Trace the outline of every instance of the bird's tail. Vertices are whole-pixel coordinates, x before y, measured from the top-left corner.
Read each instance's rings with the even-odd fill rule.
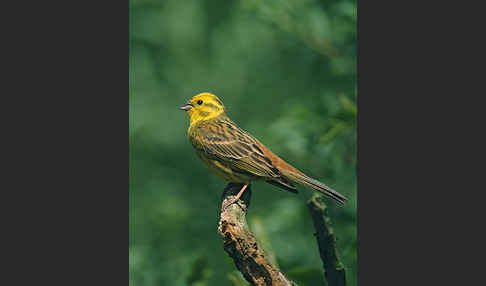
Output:
[[[285,177],[296,183],[300,184],[317,191],[332,198],[343,205],[347,202],[347,198],[342,195],[336,191],[322,183],[316,180],[309,177],[301,172],[297,171],[298,172],[286,172]]]

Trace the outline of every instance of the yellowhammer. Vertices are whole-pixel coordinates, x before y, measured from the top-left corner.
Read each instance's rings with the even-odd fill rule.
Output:
[[[190,126],[188,130],[188,135],[191,143],[196,150],[199,157],[210,169],[225,180],[236,183],[244,184],[233,202],[237,201],[251,182],[257,180],[262,180],[294,193],[298,193],[293,183],[301,184],[328,196],[343,204],[348,200],[342,195],[320,182],[311,178],[284,161],[268,149],[254,137],[241,129],[226,115],[224,106],[220,99],[211,93],[200,93],[179,108],[186,111],[190,118]]]

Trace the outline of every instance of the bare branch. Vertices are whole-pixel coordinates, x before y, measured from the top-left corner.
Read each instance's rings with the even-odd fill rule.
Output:
[[[320,195],[314,195],[311,200],[309,200],[307,204],[311,213],[314,226],[316,230],[315,234],[319,249],[320,257],[323,262],[326,278],[329,286],[345,286],[346,284],[344,266],[337,255],[336,242],[336,237],[333,229],[331,225],[330,219],[327,213],[327,207],[321,199]]]
[[[249,282],[253,285],[264,286],[270,285],[277,286],[283,285],[288,286],[296,285],[282,274],[279,269],[266,258],[264,253],[257,243],[246,222],[246,215],[249,206],[251,195],[251,184],[247,188],[240,199],[235,204],[230,204],[243,185],[241,184],[230,183],[226,187],[222,196],[222,200],[221,215],[219,223],[218,231],[223,238],[224,245],[224,249],[234,261],[235,265],[245,278]]]

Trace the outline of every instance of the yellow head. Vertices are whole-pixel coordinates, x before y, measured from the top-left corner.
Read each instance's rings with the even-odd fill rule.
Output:
[[[201,93],[188,100],[184,105],[179,108],[186,111],[190,118],[190,125],[201,120],[208,120],[218,116],[224,112],[224,106],[220,99],[216,96],[210,93]]]

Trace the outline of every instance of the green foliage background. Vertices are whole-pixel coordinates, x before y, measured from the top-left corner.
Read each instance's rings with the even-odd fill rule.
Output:
[[[130,228],[129,256],[130,285],[247,285],[222,247],[222,241],[216,231],[220,205],[220,196],[226,183],[209,172],[198,159],[187,139],[188,117],[177,108],[196,93],[207,91],[218,95],[226,106],[228,115],[241,127],[251,133],[276,153],[309,175],[324,182],[348,197],[351,203],[342,208],[326,199],[337,236],[340,255],[347,269],[348,285],[357,285],[357,216],[356,212],[357,180],[357,70],[357,28],[356,1],[271,0],[221,1],[197,0],[130,0],[130,7]],[[301,187],[298,195],[279,190],[268,184],[256,182],[253,186],[252,204],[248,216],[249,223],[266,250],[273,254],[283,272],[300,285],[326,285],[309,212],[305,204],[313,192]]]

